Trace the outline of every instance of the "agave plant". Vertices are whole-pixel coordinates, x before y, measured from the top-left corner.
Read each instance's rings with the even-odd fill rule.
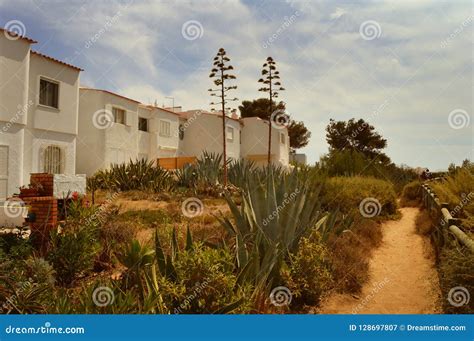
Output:
[[[154,192],[169,191],[173,189],[175,184],[172,174],[166,170],[160,167],[154,165],[154,162],[141,159],[135,161],[131,160],[127,163],[119,164],[114,164],[107,170],[101,170],[88,180],[89,187],[92,191],[98,188],[106,189],[110,189],[118,191],[139,190],[149,190]]]
[[[126,287],[129,287],[135,285],[142,287],[141,274],[153,263],[154,257],[154,251],[146,246],[142,246],[137,240],[133,240],[123,251],[117,254],[117,257],[121,264],[125,266],[127,270],[124,278]]]
[[[240,271],[239,280],[251,282],[256,288],[264,288],[271,285],[280,280],[280,271],[289,254],[297,251],[299,240],[313,228],[319,229],[328,222],[326,215],[321,212],[320,207],[319,194],[320,188],[313,187],[310,182],[301,179],[296,170],[285,176],[281,176],[277,182],[271,167],[266,175],[266,181],[263,185],[259,173],[248,177],[246,186],[243,192],[242,204],[239,208],[232,198],[226,194],[226,200],[230,209],[235,222],[222,215],[218,218],[220,222],[235,239],[235,253],[237,265]],[[278,168],[276,173],[280,174]]]
[[[250,177],[250,176],[257,171],[256,164],[252,161],[241,159],[236,161],[232,162],[231,166],[230,166],[228,174],[230,183],[239,188],[243,188],[246,184],[246,179]]]

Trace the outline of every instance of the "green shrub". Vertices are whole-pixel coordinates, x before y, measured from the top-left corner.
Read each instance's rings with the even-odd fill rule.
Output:
[[[439,261],[439,274],[443,308],[445,313],[456,314],[474,314],[474,301],[473,297],[474,291],[474,254],[467,249],[458,247],[455,242],[451,242],[442,249]],[[463,287],[471,295],[469,302],[465,300],[463,305],[457,306],[452,305],[448,300],[450,289],[460,292],[456,287]],[[455,296],[452,297],[455,303],[462,303],[457,301]],[[462,296],[457,297],[462,300]]]
[[[422,195],[422,191],[421,182],[418,180],[411,182],[404,186],[402,191],[401,198],[401,205],[404,206],[418,206],[421,200]]]
[[[354,177],[337,177],[329,178],[326,183],[323,190],[323,199],[324,207],[329,210],[339,210],[344,213],[357,212],[361,203],[365,199],[376,199],[380,204],[380,216],[388,216],[396,213],[397,205],[396,201],[397,197],[392,184],[388,181],[367,177],[356,176]]]
[[[44,284],[53,288],[55,283],[55,272],[53,268],[45,259],[41,258],[36,258],[32,257],[25,261],[25,272],[27,277],[35,283]]]
[[[48,258],[57,274],[57,279],[60,284],[67,285],[71,284],[79,275],[88,273],[93,267],[97,255],[101,248],[98,239],[98,230],[101,224],[101,217],[97,208],[93,207],[83,207],[81,202],[71,204],[69,215],[65,225],[58,230],[51,231],[51,243]]]
[[[300,242],[298,252],[294,255],[290,255],[290,268],[288,285],[293,295],[292,303],[299,307],[303,305],[318,305],[322,294],[330,288],[333,280],[331,275],[329,258],[327,248],[322,242],[321,238],[318,233],[314,233],[309,237],[302,238]]]
[[[0,260],[5,259],[20,260],[25,259],[30,256],[33,251],[33,248],[30,241],[22,238],[19,234],[5,234],[0,236]]]
[[[234,267],[232,254],[223,249],[213,249],[196,243],[192,250],[185,250],[178,253],[174,266],[177,280],[174,281],[163,277],[161,283],[162,295],[165,301],[165,305],[174,313],[216,313],[226,307],[230,309],[237,303],[231,311],[238,313],[248,312],[251,307],[251,292],[249,287],[237,286],[237,276],[233,273]]]

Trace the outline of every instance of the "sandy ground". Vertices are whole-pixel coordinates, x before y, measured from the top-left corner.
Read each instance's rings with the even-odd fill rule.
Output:
[[[439,304],[440,294],[438,276],[434,266],[433,254],[427,239],[415,233],[415,219],[419,212],[419,208],[401,208],[402,218],[398,221],[388,221],[382,227],[384,235],[382,245],[374,251],[370,264],[370,278],[368,282],[363,288],[360,295],[350,295],[334,294],[324,301],[319,312],[323,314],[419,314],[440,313]]]

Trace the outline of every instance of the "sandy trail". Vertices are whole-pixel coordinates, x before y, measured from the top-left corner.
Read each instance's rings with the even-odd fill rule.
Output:
[[[415,233],[415,220],[419,212],[419,208],[401,208],[402,218],[398,221],[390,221],[383,224],[383,241],[381,246],[375,250],[370,262],[370,278],[368,282],[363,288],[361,294],[357,296],[338,294],[329,297],[322,305],[320,313],[329,314],[419,314],[440,313],[438,302],[440,293],[437,273],[434,267],[434,262],[431,248],[427,239]]]

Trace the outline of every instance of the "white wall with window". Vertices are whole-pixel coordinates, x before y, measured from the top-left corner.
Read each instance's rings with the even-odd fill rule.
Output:
[[[53,138],[52,134],[43,134],[38,138],[33,138],[33,146],[31,155],[32,159],[32,172],[56,174],[75,174],[75,160],[76,140],[66,136],[60,137],[55,136]]]
[[[234,128],[230,126],[227,126],[226,129],[226,137],[227,141],[232,143],[233,141],[234,143]]]
[[[0,200],[2,200],[6,197],[18,192],[18,187],[24,184],[22,176],[24,167],[23,164],[23,151],[24,147],[23,142],[24,130],[21,125],[11,125],[1,122],[0,123]]]

